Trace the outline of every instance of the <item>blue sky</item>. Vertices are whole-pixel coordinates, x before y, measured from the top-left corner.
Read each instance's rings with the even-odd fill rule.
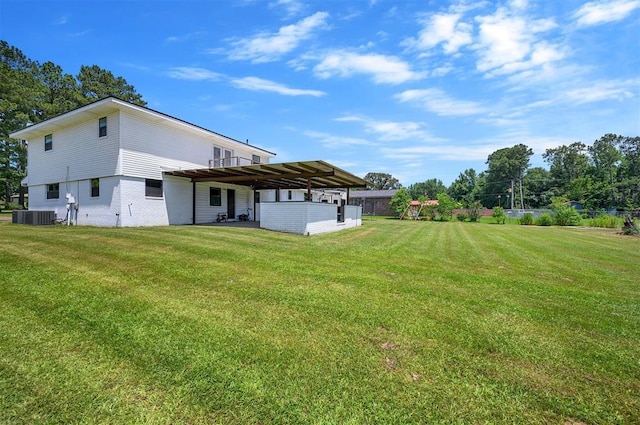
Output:
[[[589,144],[607,133],[640,136],[640,0],[580,1],[576,0],[416,1],[361,0],[355,1],[241,0],[125,1],[0,0],[0,38],[21,49],[28,57],[39,62],[52,61],[71,74],[77,74],[81,65],[98,65],[131,82],[152,108],[279,154],[273,162],[324,159],[362,177],[368,172],[390,172],[405,186],[437,177],[448,185],[466,168],[485,171],[487,155],[498,149],[523,143],[534,149],[533,166],[544,166],[541,156],[545,149],[578,141]]]

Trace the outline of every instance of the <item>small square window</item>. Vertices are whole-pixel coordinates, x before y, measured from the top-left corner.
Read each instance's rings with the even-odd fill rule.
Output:
[[[91,197],[99,197],[100,191],[100,179],[98,178],[94,178],[96,179],[91,179]]]
[[[105,117],[103,117],[99,119],[99,137],[103,137],[107,136],[107,118]]]
[[[163,197],[163,184],[162,180],[146,179],[145,182],[145,196],[150,197]]]
[[[260,161],[260,156],[258,155],[252,155],[252,164],[258,164],[262,163]]]
[[[44,139],[44,150],[47,151],[52,150],[52,142],[53,144],[52,134],[48,134],[50,135],[46,135]]]
[[[49,184],[47,185],[47,189],[46,198],[49,199],[59,199],[59,183],[52,183],[54,184]]]
[[[221,206],[222,204],[222,199],[221,190],[220,188],[210,187],[210,206]]]

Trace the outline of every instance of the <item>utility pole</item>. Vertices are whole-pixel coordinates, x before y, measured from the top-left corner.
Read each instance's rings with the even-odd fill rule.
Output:
[[[522,179],[519,180],[520,186],[520,195],[521,207],[524,212],[523,194],[523,190]]]
[[[510,190],[511,198],[510,209],[513,210],[514,204],[515,193],[514,190],[514,181],[512,178],[511,182],[511,186]]]

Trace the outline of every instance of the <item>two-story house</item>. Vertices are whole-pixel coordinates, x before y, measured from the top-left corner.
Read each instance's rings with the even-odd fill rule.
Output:
[[[57,218],[70,220],[79,225],[112,226],[144,226],[211,223],[222,217],[261,219],[260,202],[291,200],[292,192],[306,200],[312,200],[311,188],[355,187],[364,181],[321,160],[302,163],[269,164],[275,154],[154,110],[109,97],[13,133],[11,137],[28,141],[28,177],[29,209],[55,211]]]

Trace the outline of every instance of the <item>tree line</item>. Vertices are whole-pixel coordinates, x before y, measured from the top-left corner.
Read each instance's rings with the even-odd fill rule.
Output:
[[[143,106],[147,106],[141,95],[124,78],[115,76],[111,72],[96,65],[87,66],[83,65],[75,76],[64,72],[60,66],[50,61],[42,63],[29,59],[23,52],[0,39],[0,186],[0,200],[7,208],[13,193],[20,194],[18,204],[24,208],[24,189],[20,182],[26,175],[27,147],[24,141],[9,138],[9,134],[30,125],[35,124],[106,97],[113,96]]]
[[[589,145],[579,142],[548,149],[541,155],[550,168],[530,167],[530,159],[534,152],[531,148],[523,144],[497,150],[488,156],[486,170],[479,173],[472,169],[465,169],[447,188],[441,180],[435,178],[412,184],[405,188],[411,199],[437,199],[439,194],[445,194],[465,208],[471,208],[480,204],[485,207],[522,208],[548,208],[556,197],[579,202],[588,210],[631,210],[640,208],[640,136],[631,137],[612,134],[606,134]],[[364,178],[372,183],[367,189],[399,189],[403,186],[393,176],[383,173],[369,173]]]

